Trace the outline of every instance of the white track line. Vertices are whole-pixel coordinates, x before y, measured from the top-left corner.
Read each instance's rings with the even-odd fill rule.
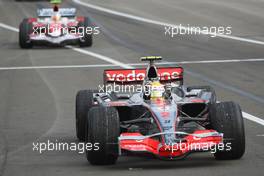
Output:
[[[191,29],[187,27],[174,24],[167,23],[150,19],[145,18],[122,12],[120,12],[102,7],[95,5],[89,3],[83,2],[80,0],[71,0],[76,3],[93,9],[107,13],[135,20],[146,23],[164,26],[169,26],[183,29],[187,31],[196,32],[196,33],[198,32],[205,35],[213,35],[222,38],[230,39],[243,42],[251,43],[255,44],[264,45],[264,41],[255,40],[251,39],[244,38],[230,35],[225,35],[212,33],[208,33],[191,28]]]
[[[113,64],[127,69],[132,68],[132,67],[128,65],[118,61],[106,56],[104,56],[100,54],[96,53],[86,50],[78,48],[71,46],[66,46],[66,48],[69,48],[80,53],[82,53],[93,57],[98,58],[102,60]]]
[[[264,126],[264,120],[258,117],[252,115],[245,112],[242,112],[243,117],[247,119],[262,125]]]
[[[75,68],[90,68],[107,67],[113,67],[118,65],[108,64],[110,65],[104,64],[95,64],[93,65],[61,65],[53,66],[55,65],[49,66],[29,66],[13,67],[0,67],[0,71],[13,70],[26,70],[43,69],[58,69]]]
[[[0,27],[10,30],[15,32],[19,32],[19,29],[16,28],[2,23],[0,23]]]
[[[110,63],[114,64],[123,68],[133,68],[132,66],[125,64],[122,63],[111,58],[95,53],[86,51],[86,50],[81,49],[72,47],[73,46],[67,46],[67,48],[69,48],[75,51],[88,55],[99,58],[99,59],[110,62]],[[258,117],[252,115],[245,112],[243,112],[243,117],[247,119],[262,125],[264,126],[264,120]],[[18,29],[8,25],[1,23],[0,22],[0,27],[16,32],[18,32]],[[50,67],[64,68],[62,67],[66,68],[65,66],[40,66],[34,68],[52,68]],[[16,69],[21,68],[23,67],[9,67],[9,68],[13,68],[13,70]],[[30,69],[30,67],[24,67],[24,69]],[[77,68],[79,67],[80,69],[80,66],[74,66]],[[71,66],[66,66],[71,68],[73,67]],[[90,65],[89,67],[95,67]],[[5,68],[7,68],[6,66]],[[10,70],[12,69],[8,69]]]
[[[228,63],[245,62],[260,62],[264,61],[264,58],[252,58],[250,59],[231,59],[215,60],[206,60],[190,61],[186,61],[170,62],[166,62],[156,63],[156,65],[164,65],[181,64],[205,64],[209,63],[207,64],[214,63]],[[132,63],[128,65],[132,65],[135,66],[140,65],[145,65],[147,64],[137,63]]]
[[[260,135],[255,135],[259,137],[264,137],[264,134],[258,134]]]
[[[9,70],[22,70],[41,69],[59,69],[78,68],[87,68],[106,67],[120,67],[120,64],[93,64],[89,65],[53,65],[47,66],[28,66],[8,67],[0,67],[0,71]],[[187,64],[197,64],[216,63],[223,63],[242,62],[259,62],[264,61],[264,58],[257,58],[255,59],[239,59],[229,60],[209,60],[193,61],[189,61],[169,62],[164,62],[156,63],[156,65],[168,65]],[[127,63],[129,64],[125,64],[122,68],[133,68],[130,66],[141,66],[148,65],[145,63]],[[94,53],[90,53],[89,54],[90,55],[94,57]],[[79,48],[74,48],[74,50],[77,50]],[[105,57],[101,55],[100,55],[100,57]],[[85,52],[85,54],[88,54],[88,53]],[[129,66],[131,67],[126,67]]]

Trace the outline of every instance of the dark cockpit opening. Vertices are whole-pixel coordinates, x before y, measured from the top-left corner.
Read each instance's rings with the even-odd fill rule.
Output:
[[[154,66],[151,66],[148,71],[148,75],[147,75],[149,79],[153,79],[158,77],[157,70]]]

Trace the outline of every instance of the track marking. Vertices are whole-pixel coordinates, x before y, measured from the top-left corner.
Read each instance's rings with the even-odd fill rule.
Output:
[[[264,126],[264,120],[258,117],[252,115],[245,112],[242,112],[242,114],[244,118],[252,121],[262,125]]]
[[[19,29],[16,28],[2,23],[0,23],[0,27],[10,30],[15,32],[19,32]]]
[[[122,63],[111,58],[95,53],[84,50],[83,49],[75,48],[71,46],[67,46],[67,48],[71,49],[78,52],[88,55],[99,58],[99,59],[110,62],[110,63],[114,64],[123,68],[133,68],[132,66],[125,64]],[[252,115],[245,112],[243,112],[243,117],[247,119],[257,123],[264,126],[264,120],[258,117]],[[1,23],[0,22],[0,27],[16,32],[18,32],[18,29],[8,25]],[[39,66],[39,68],[42,67],[42,68],[47,67],[51,68],[52,67],[60,67],[58,66]],[[25,67],[23,68],[30,69],[34,69],[31,67]],[[14,69],[13,70],[16,68],[22,68],[20,67],[9,67]]]
[[[264,137],[264,134],[258,134],[260,135],[255,135],[259,137]]]
[[[215,60],[206,60],[190,61],[185,61],[171,62],[167,62],[155,63],[158,65],[163,65],[180,64],[205,64],[209,63],[207,64],[214,63],[229,63],[246,62],[260,62],[264,61],[264,58],[252,58],[250,59],[231,59]],[[133,66],[141,65],[145,65],[147,64],[137,63],[132,63],[128,65],[135,65]]]
[[[117,66],[119,66],[123,68],[130,69],[128,68],[132,68],[132,67],[124,63],[118,61],[109,57],[101,55],[101,54],[96,53],[86,50],[78,48],[71,46],[66,46],[66,48],[68,48],[78,52],[84,54],[97,58],[101,59],[102,60],[113,64]]]
[[[104,64],[96,64],[92,65],[66,65],[50,66],[29,66],[13,67],[0,67],[0,71],[11,70],[25,70],[42,69],[58,69],[75,68],[88,68],[105,67],[111,67],[116,66],[117,68],[117,65],[108,64],[110,65]]]
[[[90,65],[58,65],[34,66],[28,66],[8,67],[0,67],[0,71],[9,70],[22,70],[41,69],[58,69],[77,68],[87,68],[106,67],[121,67],[120,65],[114,64],[92,64]],[[169,62],[164,62],[156,63],[156,65],[167,65],[186,64],[197,64],[216,63],[223,63],[242,62],[259,62],[264,61],[264,58],[257,58],[255,59],[246,59],[222,60],[209,60],[193,61],[189,61]],[[125,64],[122,68],[126,68],[125,66],[130,66],[130,67],[127,68],[132,68],[131,66],[143,66],[148,64],[145,63],[127,63],[129,64]],[[93,54],[95,53],[91,53],[91,56],[95,57]],[[74,48],[74,50],[77,50],[79,48]],[[101,54],[100,57],[103,57]]]
[[[71,0],[74,2],[80,5],[84,6],[100,11],[114,15],[115,15],[131,19],[146,23],[164,26],[169,26],[178,28],[193,32],[199,32],[204,35],[212,35],[216,36],[220,38],[230,39],[243,42],[251,43],[255,44],[264,45],[264,41],[262,41],[250,39],[239,37],[238,36],[226,35],[211,33],[209,31],[209,33],[201,31],[191,28],[191,29],[187,27],[174,24],[167,23],[150,19],[145,18],[122,12],[120,12],[102,7],[95,5],[89,3],[83,2],[80,0]]]

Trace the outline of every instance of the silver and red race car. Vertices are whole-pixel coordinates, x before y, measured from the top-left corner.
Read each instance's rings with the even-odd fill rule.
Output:
[[[76,17],[76,8],[60,8],[55,5],[54,8],[48,8],[38,9],[37,13],[39,17],[35,18],[30,18],[24,19],[21,23],[19,27],[19,44],[21,48],[31,48],[35,45],[49,45],[47,44],[57,45],[76,44],[82,47],[91,47],[93,42],[92,37],[92,33],[99,33],[98,28],[92,26],[90,19],[87,17]]]
[[[100,86],[100,90],[82,90],[78,92],[76,99],[76,130],[78,139],[87,143],[92,144],[97,143],[99,150],[86,150],[87,160],[93,165],[114,164],[120,155],[150,155],[162,159],[169,160],[173,160],[185,157],[192,152],[200,152],[209,151],[213,153],[216,159],[238,159],[243,156],[245,149],[245,140],[243,120],[241,110],[239,105],[231,101],[225,102],[217,102],[215,92],[211,86],[191,86],[187,87],[183,85],[183,67],[163,67],[157,68],[154,64],[154,60],[161,60],[161,57],[144,57],[142,60],[151,62],[147,69],[128,69],[104,70],[104,85]]]

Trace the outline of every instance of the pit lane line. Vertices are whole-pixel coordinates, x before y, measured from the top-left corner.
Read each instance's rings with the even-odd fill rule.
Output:
[[[264,41],[262,41],[251,39],[235,36],[229,35],[219,34],[208,32],[206,32],[200,31],[196,29],[190,28],[180,25],[172,24],[164,22],[154,20],[126,13],[113,10],[99,6],[84,2],[80,0],[72,0],[74,3],[93,9],[110,14],[126,18],[142,22],[150,24],[152,24],[167,27],[174,27],[179,29],[183,29],[190,32],[196,33],[200,33],[204,35],[212,35],[221,38],[229,39],[238,41],[243,42],[255,44],[264,45]]]
[[[75,51],[81,53],[92,56],[110,63],[120,67],[123,68],[133,68],[133,67],[127,64],[121,63],[123,62],[116,61],[116,60],[99,54],[95,53],[82,49],[73,47],[74,46],[66,46],[66,47]],[[264,126],[264,120],[258,117],[252,115],[245,112],[243,112],[243,116],[244,118],[252,121]],[[1,23],[0,22],[0,27],[16,32],[20,31],[17,28]],[[53,67],[55,67],[54,65]],[[95,67],[94,65],[93,67]]]

